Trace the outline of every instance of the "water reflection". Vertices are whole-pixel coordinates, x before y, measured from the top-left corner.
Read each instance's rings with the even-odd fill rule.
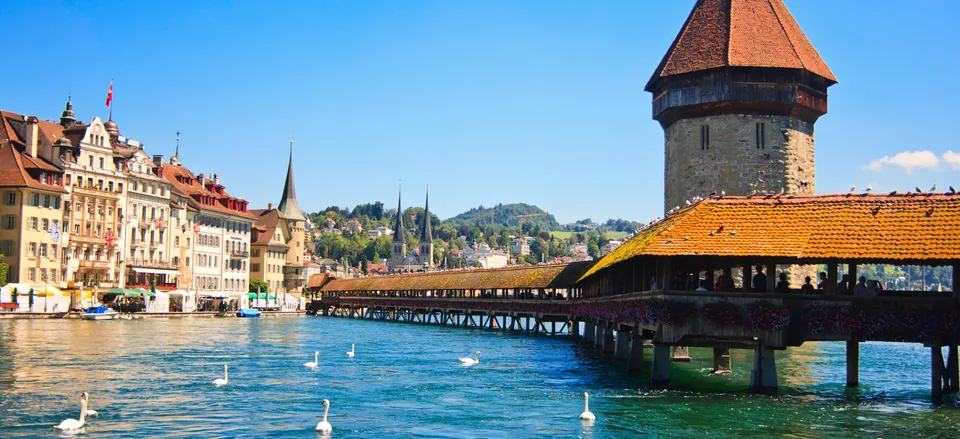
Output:
[[[76,394],[87,390],[101,416],[88,421],[86,435],[105,437],[318,437],[314,429],[323,414],[323,398],[332,402],[329,418],[336,437],[625,437],[769,435],[820,437],[931,435],[952,434],[960,425],[955,399],[942,406],[931,406],[928,395],[928,351],[911,345],[864,344],[861,350],[861,389],[844,388],[844,344],[811,344],[776,354],[782,390],[779,396],[746,393],[753,352],[734,349],[732,374],[712,376],[712,351],[691,349],[691,363],[672,365],[673,384],[668,388],[649,386],[650,352],[646,357],[645,373],[626,375],[621,364],[562,338],[353,320],[296,317],[255,319],[185,319],[96,322],[49,320],[0,322],[0,437],[60,437],[52,427],[64,418],[77,416]],[[577,419],[583,408],[583,391],[591,392],[590,409],[598,418],[592,426]],[[457,357],[482,350],[481,364],[461,368]],[[210,383],[223,375],[223,363],[229,363],[229,385],[218,389]],[[313,371],[302,366],[319,350],[319,368]],[[344,356],[355,343],[358,357]]]

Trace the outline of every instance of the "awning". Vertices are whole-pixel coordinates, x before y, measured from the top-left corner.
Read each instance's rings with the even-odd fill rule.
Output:
[[[151,297],[151,298],[156,296],[156,294],[143,288],[136,288],[132,290],[138,292],[141,296]]]
[[[267,297],[267,293],[259,293],[259,299],[264,300],[262,299],[273,300],[275,299],[275,295],[271,294]],[[258,293],[249,292],[251,293],[247,293],[247,297],[249,300],[253,300],[258,299],[257,294]]]
[[[135,273],[148,274],[163,274],[178,275],[179,271],[175,269],[146,268],[138,267],[130,267]]]
[[[119,288],[114,288],[108,291],[103,293],[104,296],[111,295],[120,295],[128,297],[142,297],[143,293],[139,290],[133,290],[117,287]]]

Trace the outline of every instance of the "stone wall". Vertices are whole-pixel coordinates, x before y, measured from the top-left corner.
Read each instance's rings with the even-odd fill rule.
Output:
[[[815,194],[814,125],[786,116],[730,114],[679,120],[665,129],[665,211],[677,206],[683,207],[686,201],[699,195],[705,197],[712,192],[726,191],[727,195],[746,195],[753,190],[763,193],[777,193],[783,188],[787,194]],[[703,149],[701,143],[703,125],[709,127],[708,149]],[[763,124],[764,147],[758,148],[757,131],[759,122]]]

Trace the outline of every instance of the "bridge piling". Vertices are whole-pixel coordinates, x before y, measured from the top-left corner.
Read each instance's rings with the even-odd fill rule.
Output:
[[[670,383],[670,364],[671,362],[670,345],[664,345],[654,344],[653,351],[652,383],[659,384],[663,385]]]
[[[595,328],[595,332],[594,345],[597,346],[601,346],[603,338],[603,322],[597,321]]]
[[[596,327],[595,323],[589,319],[584,322],[584,342],[590,344],[595,343]]]
[[[946,365],[946,391],[952,393],[960,392],[960,367],[958,367],[958,348],[957,344],[950,344],[948,350],[948,355]]]
[[[568,322],[569,326],[569,332],[573,339],[575,339],[575,340],[580,338],[580,330],[579,321],[575,320],[572,320]]]
[[[941,346],[933,346],[931,349],[931,393],[933,398],[937,399],[941,397],[943,393],[943,377],[944,367]]]
[[[605,354],[609,354],[614,353],[614,342],[615,342],[614,338],[613,329],[609,327],[609,323],[604,325],[603,331],[603,335],[601,348],[601,352]]]
[[[629,372],[642,371],[643,367],[643,360],[644,342],[638,326],[634,326],[634,327],[630,334],[629,349],[630,351],[627,360],[626,370]]]
[[[732,362],[729,348],[713,348],[713,355],[714,364],[713,373],[715,374],[724,374],[732,372]]]
[[[616,333],[616,340],[614,352],[614,360],[627,360],[629,355],[628,342],[629,342],[628,338],[627,331],[617,330]]]
[[[855,340],[846,341],[846,387],[855,387],[859,386],[859,341]]]
[[[775,359],[774,350],[763,346],[759,346],[755,349],[753,369],[751,373],[750,386],[751,390],[758,391],[776,391],[778,388],[778,383]]]

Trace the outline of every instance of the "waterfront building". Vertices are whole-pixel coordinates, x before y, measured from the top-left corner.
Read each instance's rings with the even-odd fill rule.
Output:
[[[202,173],[196,175],[182,165],[177,154],[161,165],[161,176],[169,182],[177,194],[182,194],[188,205],[196,209],[192,225],[186,224],[193,231],[192,260],[188,265],[193,277],[191,283],[194,291],[202,296],[227,297],[238,300],[245,296],[249,286],[249,253],[251,229],[258,218],[248,211],[248,201],[227,194],[216,173],[209,177]],[[181,209],[181,213],[190,214],[189,209]],[[190,242],[180,242],[190,248]]]
[[[0,193],[0,251],[4,256],[3,262],[8,264],[8,282],[23,283],[38,288],[46,284],[57,285],[60,280],[61,261],[59,234],[62,217],[62,198],[67,193],[63,186],[63,172],[57,164],[60,150],[72,148],[68,140],[62,137],[61,127],[54,123],[3,111],[0,115]]]
[[[292,165],[292,140],[285,183],[278,206],[275,210],[271,202],[265,210],[255,210],[251,212],[258,218],[253,231],[251,244],[252,256],[251,278],[267,281],[270,291],[279,293],[300,294],[305,284],[304,268],[305,254],[306,218],[300,209],[296,198],[294,177]]]
[[[144,150],[141,143],[122,137],[113,145],[117,155],[121,158],[127,178],[127,195],[126,216],[123,220],[127,239],[125,253],[123,260],[125,282],[128,289],[136,286],[149,289],[152,284],[161,289],[175,289],[179,271],[177,264],[170,258],[174,255],[170,240],[171,224],[170,209],[178,209],[180,205],[171,205],[171,185],[162,175],[162,155],[156,155],[151,159]]]
[[[685,206],[685,201],[723,190],[729,195],[747,195],[753,192],[811,195],[815,193],[814,124],[827,110],[827,88],[838,81],[802,31],[781,0],[699,0],[644,89],[653,94],[653,118],[661,124],[665,137],[665,210]]]
[[[64,170],[64,184],[68,194],[64,204],[62,226],[62,277],[68,284],[74,281],[75,285],[98,286],[102,289],[123,286],[121,263],[126,252],[123,222],[126,205],[126,177],[121,158],[116,154],[113,145],[120,138],[117,124],[111,120],[104,122],[97,116],[86,126],[72,119],[72,106],[69,101],[61,119],[63,136],[69,140],[71,147],[60,149],[60,160]]]
[[[171,187],[170,214],[167,227],[170,250],[169,252],[171,265],[176,269],[177,289],[189,292],[196,292],[193,273],[193,263],[196,259],[194,253],[196,241],[196,235],[194,228],[197,222],[196,216],[199,212],[197,205],[189,196]],[[178,156],[171,157],[171,162],[178,161]]]

